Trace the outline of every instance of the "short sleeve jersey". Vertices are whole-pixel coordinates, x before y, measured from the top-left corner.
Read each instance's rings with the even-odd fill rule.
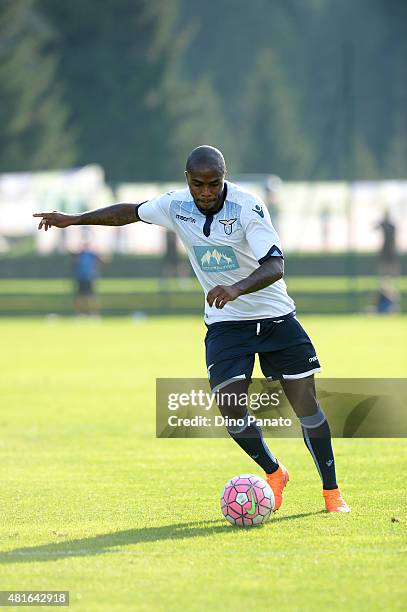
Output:
[[[223,206],[216,214],[205,215],[196,206],[188,188],[168,193],[141,204],[138,208],[138,216],[142,221],[163,226],[175,231],[184,245],[195,273],[206,295],[216,285],[231,285],[247,277],[270,257],[283,255],[279,238],[272,224],[267,209],[259,199],[232,183],[225,182],[226,195]],[[205,323],[210,324],[222,321],[237,321],[279,317],[295,310],[295,304],[287,293],[285,282],[281,279],[268,287],[246,295],[242,295],[222,308],[210,307],[205,300]]]

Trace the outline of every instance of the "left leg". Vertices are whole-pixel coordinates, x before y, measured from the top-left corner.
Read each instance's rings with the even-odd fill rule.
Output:
[[[338,489],[336,478],[335,463],[332,446],[330,429],[326,417],[317,400],[315,386],[314,376],[312,373],[310,376],[298,379],[281,379],[281,384],[285,394],[293,409],[300,421],[302,429],[304,441],[308,449],[312,456],[321,478],[324,490]]]
[[[348,512],[349,508],[343,500],[340,493],[336,479],[335,463],[332,445],[330,429],[325,415],[317,400],[314,379],[314,373],[320,371],[320,364],[314,348],[310,339],[296,318],[292,317],[281,321],[273,333],[274,345],[273,350],[259,354],[261,368],[266,378],[279,379],[286,395],[301,423],[304,441],[311,454],[320,475],[322,481],[326,507],[328,511],[335,511]]]
[[[323,494],[327,512],[349,512],[350,508],[343,499],[336,480],[335,461],[332,446],[330,429],[326,417],[317,400],[315,388],[314,374],[307,377],[301,378],[281,379],[281,383],[288,400],[293,408],[301,423],[304,441],[312,456],[321,478],[323,486]]]

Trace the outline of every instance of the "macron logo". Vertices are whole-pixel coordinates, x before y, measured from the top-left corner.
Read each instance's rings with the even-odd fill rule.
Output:
[[[192,217],[187,217],[177,214],[176,213],[176,218],[182,221],[194,223],[196,223],[196,219]]]
[[[261,206],[257,204],[252,210],[260,216],[258,217],[264,218],[264,212]]]

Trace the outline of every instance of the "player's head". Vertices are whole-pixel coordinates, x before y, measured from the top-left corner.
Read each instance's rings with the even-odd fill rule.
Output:
[[[222,198],[224,186],[224,181],[226,173],[226,166],[224,158],[221,152],[212,146],[204,145],[194,149],[187,158],[185,174],[190,191],[196,205],[202,212],[207,213],[218,209]]]

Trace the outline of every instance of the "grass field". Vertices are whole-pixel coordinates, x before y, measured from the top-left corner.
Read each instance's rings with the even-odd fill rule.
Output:
[[[349,285],[353,291],[375,291],[378,287],[379,282],[376,276],[356,276],[352,278],[341,276],[315,276],[311,277],[303,276],[290,276],[287,281],[290,291],[335,292],[349,291]],[[180,285],[189,290],[193,290],[202,293],[202,289],[197,280],[193,278],[181,279],[172,278],[162,281],[156,278],[102,278],[97,281],[99,293],[110,293],[124,294],[135,292],[149,292],[163,290],[180,290]],[[68,279],[0,279],[0,295],[15,294],[72,294],[72,281]],[[407,292],[407,277],[399,277],[395,283],[396,288],[400,291]]]
[[[134,312],[146,312],[150,315],[200,315],[203,307],[203,295],[201,287],[195,279],[119,278],[102,278],[97,281],[96,285],[100,310],[104,316],[127,316]],[[375,303],[379,280],[374,276],[360,276],[352,278],[341,276],[319,276],[310,277],[288,276],[288,290],[297,304],[298,311],[303,313],[344,314],[364,312]],[[44,316],[50,313],[66,316],[73,315],[73,284],[71,279],[0,279],[0,316]],[[407,312],[407,277],[401,277],[396,282],[401,312]]]
[[[260,471],[230,440],[155,440],[155,377],[205,377],[202,321],[193,317],[142,320],[114,319],[100,321],[0,319],[1,415],[0,589],[70,590],[72,608],[80,611],[183,610],[398,610],[406,610],[406,441],[402,439],[382,440],[335,440],[339,481],[353,512],[349,515],[326,515],[322,510],[319,478],[302,440],[274,440],[270,446],[290,470],[291,478],[281,511],[264,527],[241,531],[223,522],[218,499],[224,482],[236,473]],[[324,367],[324,377],[407,377],[407,317],[372,318],[354,317],[303,317],[303,323],[312,336]]]

